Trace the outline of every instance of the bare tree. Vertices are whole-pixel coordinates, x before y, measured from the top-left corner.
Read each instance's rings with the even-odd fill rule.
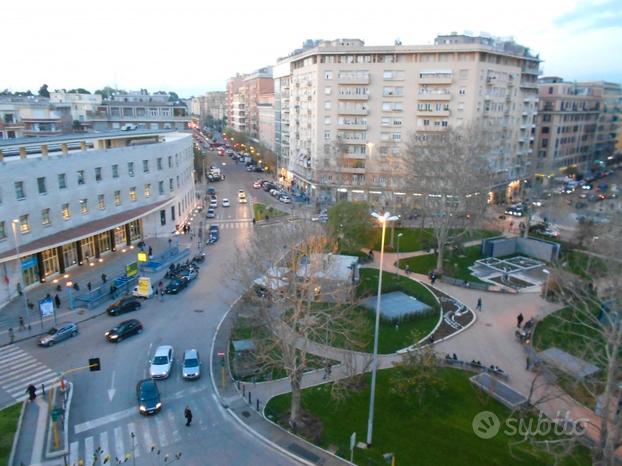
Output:
[[[449,128],[445,131],[433,133],[415,133],[407,145],[405,156],[395,161],[404,175],[403,179],[406,186],[415,193],[416,201],[432,229],[435,237],[438,254],[436,270],[443,271],[443,253],[448,242],[464,234],[466,229],[476,225],[486,208],[487,194],[492,185],[492,174],[488,157],[493,151],[496,132],[482,127],[469,126],[457,128]]]
[[[256,357],[263,368],[279,368],[285,371],[289,380],[292,394],[289,421],[293,429],[301,426],[301,385],[304,372],[318,366],[318,357],[312,355],[321,351],[320,344],[358,349],[362,347],[362,336],[365,326],[354,307],[356,301],[353,279],[335,282],[327,278],[335,266],[335,261],[331,254],[336,250],[333,240],[327,237],[319,226],[307,224],[289,224],[270,229],[258,229],[246,248],[239,251],[232,271],[236,281],[245,288],[254,287],[247,295],[248,299],[246,314],[252,314],[256,324],[253,334]]]

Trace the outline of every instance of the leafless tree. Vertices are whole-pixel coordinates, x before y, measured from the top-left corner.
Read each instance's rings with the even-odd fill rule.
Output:
[[[289,422],[293,428],[301,427],[301,386],[303,374],[310,369],[318,368],[318,357],[313,353],[321,353],[320,344],[345,348],[360,349],[365,326],[354,308],[356,300],[353,280],[335,281],[326,278],[335,266],[335,259],[331,254],[336,251],[334,241],[327,237],[319,226],[307,224],[288,224],[273,228],[257,229],[246,248],[239,251],[232,272],[236,282],[246,289],[255,287],[245,295],[249,298],[246,314],[252,313],[256,324],[253,337],[255,345],[256,358],[263,367],[284,369],[289,379],[292,394]]]
[[[394,170],[399,169],[404,175],[403,180],[408,189],[415,193],[416,202],[426,218],[433,231],[438,252],[436,269],[442,271],[444,249],[450,241],[465,233],[467,229],[477,225],[486,208],[487,194],[493,183],[493,176],[489,161],[491,156],[495,151],[496,132],[481,126],[466,126],[433,133],[415,133],[407,145],[405,156],[393,161],[397,165]]]

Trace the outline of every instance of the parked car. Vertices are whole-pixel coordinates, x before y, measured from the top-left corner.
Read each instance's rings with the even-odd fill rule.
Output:
[[[256,189],[260,189],[262,186],[261,182],[259,181],[257,181],[253,183],[253,188]]]
[[[182,373],[182,377],[189,380],[194,379],[198,379],[200,376],[200,368],[201,364],[198,351],[195,349],[189,349],[184,352],[183,361]]]
[[[180,275],[180,277],[184,278],[189,282],[197,278],[198,276],[198,269],[193,267],[191,267],[183,271]]]
[[[174,352],[173,351],[173,347],[169,345],[162,345],[157,348],[152,359],[149,371],[151,378],[156,379],[165,379],[169,377],[172,369]]]
[[[216,214],[214,209],[213,208],[209,208],[206,215],[206,218],[215,218]]]
[[[107,313],[112,316],[114,316],[138,310],[142,306],[139,298],[135,296],[128,296],[123,298],[122,298],[110,305],[107,309]]]
[[[256,168],[256,165],[248,165],[247,167],[247,171],[250,172],[254,172]]]
[[[223,198],[222,201],[222,207],[230,207],[230,203],[229,199],[225,198]]]
[[[176,294],[185,288],[188,284],[188,280],[182,276],[171,279],[165,288],[165,294]]]
[[[216,208],[218,207],[218,203],[217,199],[211,198],[213,199],[210,199],[209,207],[212,208]]]
[[[38,343],[41,346],[51,347],[57,343],[65,340],[71,337],[77,336],[79,332],[77,324],[72,322],[68,322],[60,325],[56,327],[52,327],[45,335],[39,338]]]
[[[156,382],[151,379],[145,379],[138,382],[137,385],[136,390],[139,412],[144,415],[158,413],[161,409],[162,405],[159,391]]]
[[[142,324],[136,319],[131,319],[124,321],[120,322],[117,326],[106,332],[105,335],[106,339],[111,342],[120,342],[124,339],[130,336],[142,333],[143,328]]]
[[[279,197],[279,201],[284,203],[287,204],[291,203],[292,201],[290,197],[286,195],[282,195]]]

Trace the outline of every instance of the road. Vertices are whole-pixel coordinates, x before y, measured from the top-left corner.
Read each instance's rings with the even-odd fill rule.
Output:
[[[153,464],[163,464],[163,454],[183,453],[183,465],[229,464],[288,465],[296,462],[258,441],[235,422],[221,407],[214,394],[209,375],[209,351],[216,326],[238,294],[234,286],[229,286],[229,267],[236,252],[254,232],[249,204],[238,204],[237,189],[245,189],[250,195],[255,177],[226,158],[227,165],[219,165],[226,176],[226,181],[212,184],[216,188],[219,202],[216,219],[203,219],[206,225],[217,222],[221,230],[219,243],[206,248],[207,258],[201,267],[199,277],[178,295],[167,295],[162,302],[152,298],[144,303],[139,311],[116,317],[103,315],[81,324],[79,335],[51,348],[38,348],[34,339],[11,346],[11,352],[0,352],[0,363],[10,362],[18,364],[28,357],[34,370],[57,372],[86,365],[88,357],[100,357],[102,372],[81,371],[72,374],[67,378],[74,382],[75,390],[70,416],[70,451],[69,464],[77,464],[79,459],[91,459],[98,446],[113,459],[134,452],[137,466],[152,464],[150,456],[160,450],[160,461]],[[162,411],[155,416],[145,417],[138,413],[135,391],[136,382],[148,375],[149,361],[156,347],[163,344],[174,345],[175,361],[170,379],[158,382],[163,404]],[[129,318],[137,318],[144,324],[144,332],[117,344],[107,343],[103,333],[119,322]],[[197,348],[202,358],[202,376],[197,382],[182,381],[180,367],[183,350]],[[186,404],[192,409],[194,416],[192,425],[186,428],[183,413]],[[16,377],[14,390],[24,391],[26,377]],[[221,208],[221,201],[225,196],[231,200],[231,208]]]

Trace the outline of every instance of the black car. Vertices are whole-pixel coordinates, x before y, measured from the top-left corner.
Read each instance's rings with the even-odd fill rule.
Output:
[[[136,319],[129,319],[131,320],[124,321],[120,323],[115,327],[105,333],[106,339],[111,342],[119,342],[128,337],[134,335],[138,334],[142,332],[143,328],[142,324]]]
[[[273,189],[277,189],[277,187],[275,184],[271,183],[265,183],[263,186],[263,190],[267,192],[268,192]]]
[[[173,279],[169,282],[165,288],[165,294],[176,294],[187,286],[189,282],[187,278],[183,276],[179,276]]]
[[[137,383],[136,389],[139,412],[144,415],[157,413],[161,410],[162,402],[161,404],[160,394],[156,382],[151,379],[144,379]]]
[[[107,313],[112,316],[123,314],[129,312],[135,311],[141,307],[141,303],[138,297],[132,296],[124,297],[112,304],[107,308]]]

